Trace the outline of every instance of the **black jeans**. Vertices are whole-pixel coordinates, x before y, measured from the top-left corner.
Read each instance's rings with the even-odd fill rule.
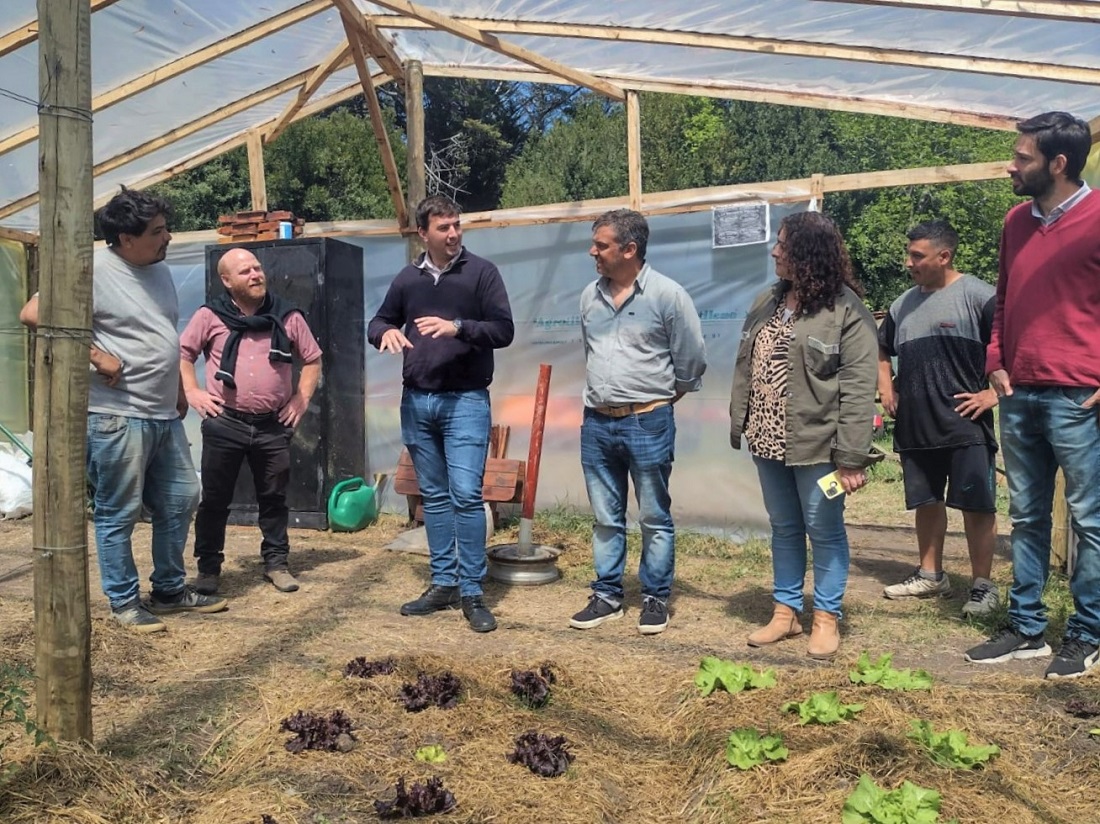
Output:
[[[247,459],[253,476],[258,507],[258,523],[262,534],[261,553],[266,571],[287,568],[289,548],[286,496],[290,466],[290,444],[294,431],[279,422],[276,412],[266,416],[245,415],[226,409],[218,416],[205,419],[202,424],[203,445],[201,463],[202,495],[195,522],[195,555],[199,572],[205,574],[219,574],[224,560],[225,530],[237,478],[243,461]]]

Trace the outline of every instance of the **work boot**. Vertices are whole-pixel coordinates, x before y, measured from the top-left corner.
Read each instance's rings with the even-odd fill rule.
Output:
[[[480,595],[461,597],[462,611],[472,630],[476,632],[488,632],[497,629],[497,621],[484,603],[482,597]]]
[[[407,616],[427,615],[442,610],[458,608],[461,604],[460,594],[458,586],[441,586],[432,584],[419,598],[401,605],[400,614]]]
[[[837,616],[829,612],[814,610],[811,634],[807,650],[808,655],[812,658],[823,660],[828,660],[834,657],[838,651],[840,642]]]
[[[299,590],[299,586],[298,582],[286,567],[267,571],[264,575],[264,579],[270,583],[278,590],[285,593],[294,592]]]
[[[205,595],[215,595],[218,591],[220,583],[220,574],[200,572],[193,580],[191,586],[199,593]]]
[[[798,612],[788,606],[777,602],[774,606],[773,617],[768,624],[754,631],[747,637],[748,646],[757,647],[773,644],[788,638],[803,634]]]

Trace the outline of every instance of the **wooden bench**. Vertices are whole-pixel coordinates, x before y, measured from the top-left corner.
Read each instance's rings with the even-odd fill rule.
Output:
[[[486,462],[482,491],[484,500],[489,503],[493,513],[495,523],[498,517],[496,505],[500,503],[516,503],[522,501],[523,481],[525,474],[525,461],[489,457]],[[410,521],[423,523],[422,497],[420,493],[413,463],[407,449],[403,449],[400,455],[393,485],[395,491],[406,496],[408,500]]]

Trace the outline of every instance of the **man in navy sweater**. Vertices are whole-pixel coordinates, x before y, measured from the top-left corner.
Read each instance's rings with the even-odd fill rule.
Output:
[[[412,458],[421,495],[430,553],[431,585],[420,597],[401,606],[402,615],[423,615],[460,606],[473,631],[486,632],[496,629],[496,620],[483,603],[481,582],[486,573],[485,528],[482,488],[491,427],[489,388],[493,376],[494,350],[509,346],[515,333],[509,301],[500,273],[495,265],[463,248],[459,206],[447,197],[436,195],[424,199],[416,209],[417,228],[427,252],[398,273],[367,331],[369,343],[384,353],[403,354],[402,439]]]

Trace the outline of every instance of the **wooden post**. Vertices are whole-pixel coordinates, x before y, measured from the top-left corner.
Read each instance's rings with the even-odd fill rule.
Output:
[[[641,144],[641,130],[638,91],[629,90],[626,95],[627,131],[628,166],[628,187],[630,208],[640,212],[642,195]]]
[[[1066,496],[1066,488],[1063,472],[1059,469],[1056,474],[1052,513],[1051,568],[1065,571],[1067,575],[1072,574],[1075,557],[1074,535]]]
[[[40,91],[39,137],[40,241],[40,302],[36,365],[33,537],[38,725],[57,740],[92,740],[91,707],[90,627],[85,509],[85,462],[92,282],[92,143],[90,37],[90,7],[87,0],[38,0]]]
[[[251,191],[252,211],[267,211],[267,198],[262,136],[258,130],[248,131],[247,140],[247,150]]]
[[[427,196],[426,185],[425,150],[425,118],[423,100],[423,69],[421,61],[406,61],[405,67],[406,125],[407,151],[408,211],[411,228],[415,228],[415,214],[417,205]],[[415,260],[424,250],[424,246],[418,234],[411,233],[407,235],[408,257],[410,261]]]
[[[825,186],[825,175],[818,173],[811,175],[810,195],[811,200],[814,204],[817,211],[824,211],[823,201]]]

